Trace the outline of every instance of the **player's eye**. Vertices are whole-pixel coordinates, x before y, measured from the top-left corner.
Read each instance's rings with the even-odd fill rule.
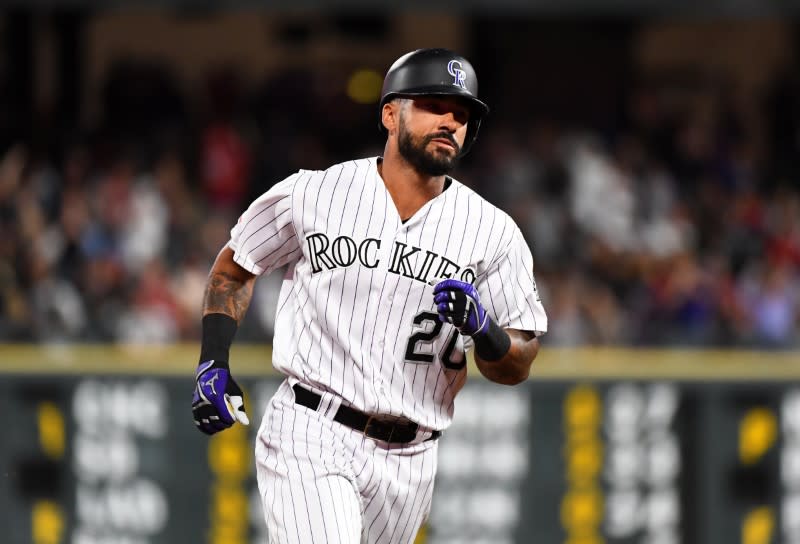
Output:
[[[443,115],[447,113],[452,113],[457,122],[465,125],[469,120],[469,109],[459,104],[437,100],[427,100],[424,99],[417,101],[417,107],[425,111],[438,115]]]
[[[444,112],[444,109],[442,104],[436,101],[423,99],[422,100],[418,100],[416,104],[419,109],[436,114],[440,114]]]
[[[465,109],[458,108],[453,111],[454,117],[458,122],[462,124],[466,124],[469,120],[470,114],[469,116],[469,111]]]

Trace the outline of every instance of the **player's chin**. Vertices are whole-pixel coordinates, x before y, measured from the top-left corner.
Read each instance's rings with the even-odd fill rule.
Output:
[[[446,149],[441,147],[429,151],[428,155],[428,161],[429,165],[434,166],[434,169],[447,173],[455,167],[458,161],[458,151],[451,147]]]
[[[437,176],[449,174],[453,170],[457,163],[457,157],[432,156],[427,162],[425,170],[428,174]]]

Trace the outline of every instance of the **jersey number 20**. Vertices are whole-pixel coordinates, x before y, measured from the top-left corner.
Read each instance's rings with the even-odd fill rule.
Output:
[[[432,364],[436,355],[432,350],[435,339],[440,335],[443,325],[436,313],[425,311],[414,316],[414,328],[419,330],[413,333],[408,340],[405,355],[405,362],[419,364]],[[439,356],[443,366],[452,370],[459,370],[465,367],[466,357],[462,350],[456,350],[459,334],[457,329],[453,329]]]

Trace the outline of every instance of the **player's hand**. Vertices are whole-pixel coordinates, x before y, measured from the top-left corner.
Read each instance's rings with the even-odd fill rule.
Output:
[[[249,420],[245,412],[243,392],[231,375],[227,362],[211,360],[200,363],[197,369],[195,387],[192,403],[192,410],[195,423],[200,431],[210,435],[230,427],[237,421],[245,425],[249,425]]]
[[[489,322],[487,314],[480,302],[480,298],[476,289],[472,284],[452,279],[445,279],[435,284],[434,291],[434,300],[440,320],[451,323],[457,327],[462,334],[472,336],[486,332]]]

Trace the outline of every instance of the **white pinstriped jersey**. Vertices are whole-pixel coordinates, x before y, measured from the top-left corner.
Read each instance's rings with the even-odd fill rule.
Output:
[[[406,417],[430,429],[445,429],[451,421],[454,398],[466,379],[464,350],[472,346],[452,325],[438,321],[429,280],[450,277],[474,283],[484,306],[500,326],[543,333],[547,330],[547,318],[536,290],[531,253],[520,231],[509,216],[454,179],[442,194],[431,200],[403,223],[377,169],[377,157],[337,164],[324,171],[300,171],[276,185],[253,202],[232,230],[230,242],[235,261],[253,274],[263,274],[288,264],[278,303],[273,346],[273,364],[278,371],[321,392],[332,392],[363,412]]]

